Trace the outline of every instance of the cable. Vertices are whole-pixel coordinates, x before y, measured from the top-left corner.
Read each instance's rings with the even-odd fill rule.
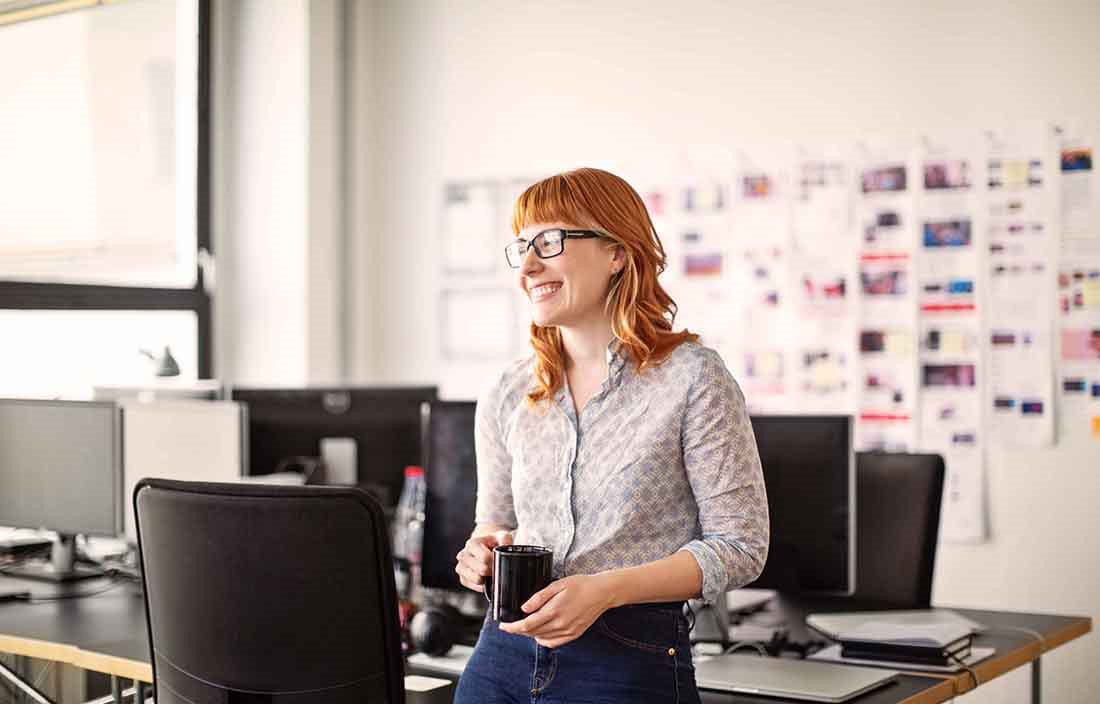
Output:
[[[33,604],[60,601],[92,597],[99,595],[116,588],[122,584],[122,580],[117,579],[112,577],[110,583],[106,586],[100,589],[71,594],[65,594],[47,597],[39,597],[33,596],[29,599],[29,603]]]
[[[1021,632],[1032,636],[1035,641],[1039,643],[1041,653],[1045,651],[1045,640],[1042,634],[1030,628],[1013,626],[1001,626],[994,628],[985,628],[979,633],[996,633]],[[974,668],[968,665],[954,653],[949,653],[948,657],[964,669],[971,677],[975,690],[981,683],[981,682]],[[956,696],[960,693],[956,691]]]
[[[723,651],[723,654],[730,654],[740,649],[750,647],[756,650],[760,656],[765,657],[770,655],[763,645],[755,641],[741,641],[733,644]]]
[[[973,688],[976,689],[981,683],[975,671],[972,666],[968,665],[954,653],[948,653],[948,657],[953,660],[970,674],[973,682]]]

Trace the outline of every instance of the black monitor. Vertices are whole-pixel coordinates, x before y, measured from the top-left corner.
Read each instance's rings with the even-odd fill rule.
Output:
[[[753,415],[751,421],[762,465],[769,506],[771,534],[768,558],[761,577],[746,587],[776,590],[791,594],[851,594],[855,587],[856,524],[855,467],[852,445],[853,422],[850,416]]]
[[[40,528],[58,532],[51,562],[29,562],[4,571],[24,576],[61,581],[100,575],[100,571],[74,563],[74,537],[79,534],[116,536],[122,532],[122,513],[121,432],[120,411],[113,402],[0,399],[0,525],[24,528]]]
[[[371,492],[389,510],[397,504],[404,478],[404,467],[420,463],[420,404],[437,398],[437,387],[317,387],[313,388],[234,388],[230,398],[248,405],[249,475],[267,475],[286,468],[301,459],[317,459],[329,453],[328,483],[355,483]],[[349,463],[347,482],[340,479],[344,471],[335,466],[337,460]]]
[[[428,588],[458,590],[462,588],[455,570],[455,557],[465,544],[474,527],[477,484],[474,431],[476,402],[436,401],[423,405],[423,462],[427,486],[421,572],[421,584]]]

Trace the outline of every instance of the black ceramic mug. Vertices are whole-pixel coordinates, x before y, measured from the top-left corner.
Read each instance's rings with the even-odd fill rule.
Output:
[[[523,619],[526,615],[520,607],[536,593],[550,584],[552,580],[553,552],[548,548],[529,545],[507,545],[494,548],[493,575],[484,579],[486,597],[490,603],[490,615],[493,620],[504,622],[513,622]]]

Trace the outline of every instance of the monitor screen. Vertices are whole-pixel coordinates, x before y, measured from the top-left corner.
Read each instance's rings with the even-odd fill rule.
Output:
[[[27,528],[43,528],[65,534],[118,535],[121,531],[121,445],[119,411],[113,402],[97,402],[0,399],[0,525]]]
[[[246,453],[244,421],[246,417],[243,404],[229,401],[183,400],[165,401],[122,401],[123,435],[123,501],[125,537],[132,542],[137,543],[132,497],[138,481],[146,477],[203,482],[239,482],[244,470],[243,463]]]
[[[852,420],[850,416],[796,416],[761,415],[750,417],[762,465],[770,513],[771,535],[768,559],[763,572],[756,581],[746,586],[792,593],[821,593],[850,594],[855,586],[855,476],[852,446]]]
[[[372,493],[389,509],[396,505],[404,478],[404,467],[420,463],[420,403],[437,399],[437,387],[282,388],[278,389],[238,388],[232,390],[231,399],[247,404],[249,475],[270,474],[284,467],[284,461],[297,457],[317,458],[327,454],[326,461],[352,464],[355,482]],[[338,467],[330,468],[330,477]]]
[[[443,589],[462,589],[455,571],[455,557],[462,548],[474,528],[477,483],[474,432],[476,402],[435,402],[424,405],[423,428],[424,467],[427,486],[421,580],[425,587]]]

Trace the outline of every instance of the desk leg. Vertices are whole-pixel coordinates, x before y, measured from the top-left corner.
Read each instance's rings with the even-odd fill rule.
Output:
[[[56,704],[12,670],[0,661],[0,676],[14,685],[21,695],[29,699],[37,704]]]
[[[146,698],[146,683],[136,680],[134,682],[135,691],[134,700],[134,704],[145,704]]]
[[[121,683],[118,677],[112,674],[110,678],[111,686],[111,701],[115,704],[121,704],[123,700],[122,695],[122,688]]]
[[[1041,658],[1037,657],[1031,664],[1031,700],[1032,704],[1041,704]]]

